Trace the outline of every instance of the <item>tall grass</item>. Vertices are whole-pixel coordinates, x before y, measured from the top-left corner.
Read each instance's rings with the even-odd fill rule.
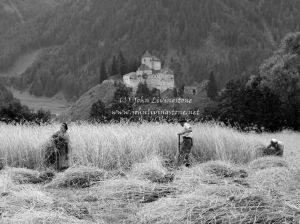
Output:
[[[158,155],[169,161],[174,161],[178,150],[178,144],[177,133],[181,131],[181,126],[178,124],[161,124],[157,123],[129,124],[100,124],[96,125],[88,124],[75,124],[70,124],[69,131],[71,145],[73,153],[72,158],[74,163],[84,165],[91,165],[106,169],[126,169],[132,166],[132,164],[144,161],[145,158],[149,158],[154,155]],[[220,160],[230,161],[236,163],[244,163],[253,159],[256,155],[255,149],[262,144],[267,144],[271,138],[277,137],[287,143],[286,148],[292,157],[299,143],[299,134],[295,133],[263,134],[262,135],[242,133],[230,128],[220,126],[216,124],[194,124],[193,129],[194,141],[193,156],[197,161]],[[0,160],[4,165],[33,168],[39,167],[42,161],[42,150],[43,146],[49,139],[52,133],[59,129],[59,125],[55,124],[44,126],[34,126],[10,125],[0,124]]]

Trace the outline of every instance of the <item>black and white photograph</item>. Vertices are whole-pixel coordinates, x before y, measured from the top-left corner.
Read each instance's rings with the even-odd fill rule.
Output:
[[[300,0],[0,0],[0,224],[300,224]]]

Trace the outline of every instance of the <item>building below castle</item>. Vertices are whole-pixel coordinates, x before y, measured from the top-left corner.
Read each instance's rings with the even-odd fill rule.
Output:
[[[202,96],[206,95],[206,91],[207,87],[209,81],[207,80],[205,80],[200,83],[193,83],[192,85],[184,86],[184,94],[187,95]]]
[[[139,83],[147,84],[147,87],[151,90],[155,88],[159,90],[161,93],[169,89],[175,88],[175,84],[174,75],[173,71],[168,68],[162,68],[161,64],[161,60],[155,56],[151,55],[148,51],[142,56],[141,65],[136,72],[132,72],[123,76],[123,81],[126,87],[132,88],[133,93],[136,93]]]

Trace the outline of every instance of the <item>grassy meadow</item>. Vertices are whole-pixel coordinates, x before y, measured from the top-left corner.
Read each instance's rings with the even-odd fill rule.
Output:
[[[300,133],[285,131],[278,133],[243,133],[230,128],[211,123],[193,125],[194,146],[192,150],[192,168],[173,169],[178,147],[177,133],[182,130],[179,124],[146,123],[142,124],[116,124],[94,125],[84,123],[80,124],[72,123],[69,127],[73,166],[64,172],[56,173],[42,168],[43,148],[51,135],[60,128],[58,124],[43,126],[19,126],[0,124],[0,161],[3,168],[0,172],[0,223],[107,223],[153,223],[158,224],[171,223],[296,223],[300,212]],[[269,143],[273,137],[285,142],[284,158],[268,157],[260,157],[258,148]]]

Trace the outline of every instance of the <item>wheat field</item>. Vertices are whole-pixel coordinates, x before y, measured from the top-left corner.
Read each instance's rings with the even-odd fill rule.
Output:
[[[105,124],[93,125],[92,124],[71,124],[69,128],[70,141],[72,149],[74,163],[82,165],[91,165],[106,169],[128,168],[133,164],[153,155],[158,155],[171,160],[175,158],[178,148],[178,142],[177,135],[181,130],[180,124],[155,124],[151,123],[135,124]],[[296,148],[298,135],[293,133],[279,134],[270,135],[266,134],[261,135],[241,133],[230,128],[220,126],[216,124],[195,124],[193,127],[194,142],[193,155],[197,161],[204,161],[220,159],[237,163],[244,163],[252,160],[255,156],[255,149],[262,145],[266,145],[271,138],[275,136],[287,143],[287,149],[290,153]],[[55,131],[59,130],[59,124],[43,126],[36,126],[8,125],[0,124],[0,156],[5,165],[12,166],[33,168],[37,168],[40,164],[42,160],[42,150],[44,145]]]
[[[300,151],[300,134],[289,130],[276,133],[243,133],[229,127],[214,123],[193,124],[194,146],[192,150],[193,163],[192,167],[175,170],[168,166],[175,162],[178,148],[177,133],[181,131],[181,126],[177,124],[146,123],[140,124],[105,124],[71,123],[69,127],[73,166],[64,172],[54,174],[53,180],[44,178],[42,166],[43,146],[53,133],[59,129],[59,124],[41,126],[11,125],[0,124],[0,161],[5,168],[0,171],[0,224],[18,223],[23,224],[48,223],[142,223],[146,224],[185,223],[296,223],[300,213],[300,171],[299,167]],[[284,158],[268,157],[259,157],[258,148],[269,143],[273,137],[285,142]]]

